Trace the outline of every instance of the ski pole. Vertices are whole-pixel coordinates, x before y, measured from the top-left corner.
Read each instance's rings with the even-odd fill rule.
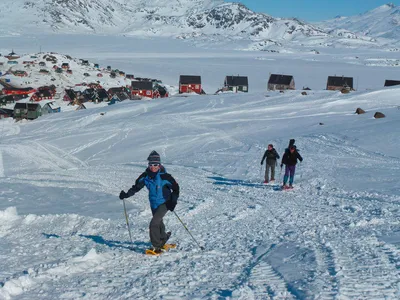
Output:
[[[202,250],[204,250],[204,247],[200,246],[200,245],[190,232],[186,226],[183,222],[179,217],[175,211],[173,211],[175,215],[181,223],[192,238],[200,248]]]
[[[128,229],[130,240],[131,244],[133,244],[132,239],[130,228],[128,217],[126,209],[125,201],[123,198],[124,212],[125,216]]]

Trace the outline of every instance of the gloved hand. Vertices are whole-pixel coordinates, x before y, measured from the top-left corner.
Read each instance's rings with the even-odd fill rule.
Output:
[[[282,169],[283,165],[283,164],[281,164],[280,166]]]
[[[263,162],[261,162],[261,165],[263,165]]]
[[[128,198],[128,194],[126,192],[122,190],[119,195],[119,199],[122,200],[126,198]]]
[[[166,206],[168,210],[173,211],[177,204],[178,196],[176,194],[172,193],[169,200],[165,202]]]

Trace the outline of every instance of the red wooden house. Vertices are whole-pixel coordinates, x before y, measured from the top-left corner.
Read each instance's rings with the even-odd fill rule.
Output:
[[[30,87],[24,88],[7,87],[2,90],[3,94],[8,95],[25,95],[36,92],[36,90],[35,89]]]
[[[185,75],[180,75],[179,84],[179,93],[195,93],[200,94],[204,93],[202,89],[201,80],[201,76]]]
[[[61,68],[67,70],[70,68],[69,63],[62,63],[62,64]]]
[[[159,93],[153,89],[153,83],[150,81],[132,81],[131,84],[131,92],[132,96],[138,96],[152,98],[157,98],[159,97]]]
[[[54,96],[51,92],[50,90],[41,90],[43,91],[39,91],[33,94],[30,100],[36,102],[44,100],[50,100],[54,98]]]
[[[56,93],[56,89],[55,85],[52,85],[48,86],[42,86],[38,88],[39,93],[40,92],[45,91],[49,91],[52,95],[54,97]]]

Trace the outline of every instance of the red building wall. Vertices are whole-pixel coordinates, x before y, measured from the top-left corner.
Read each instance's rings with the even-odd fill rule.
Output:
[[[152,90],[132,90],[132,95],[136,95],[144,97],[153,98],[154,98],[154,94]]]
[[[179,92],[182,93],[190,93],[195,92],[193,93],[201,94],[201,89],[202,91],[201,84],[181,84],[180,87]]]

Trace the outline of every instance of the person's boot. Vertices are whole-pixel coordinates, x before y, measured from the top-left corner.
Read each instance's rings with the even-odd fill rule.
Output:
[[[167,242],[169,239],[171,235],[171,232],[170,231],[166,233],[167,237],[166,236],[166,240],[163,240],[163,243],[161,247],[162,249],[163,247]]]

